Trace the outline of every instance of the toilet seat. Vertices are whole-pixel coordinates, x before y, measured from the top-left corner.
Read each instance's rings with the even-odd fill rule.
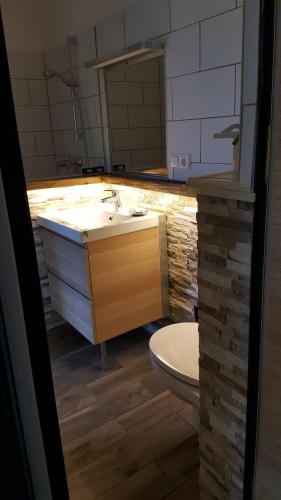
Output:
[[[151,337],[149,345],[151,357],[159,366],[176,378],[195,387],[199,387],[199,346],[198,323],[188,323],[176,323],[160,329]]]

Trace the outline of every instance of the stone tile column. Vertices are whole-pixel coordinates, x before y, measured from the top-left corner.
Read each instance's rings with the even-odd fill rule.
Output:
[[[200,363],[200,464],[201,498],[205,500],[223,499],[242,500],[243,492],[247,383],[251,258],[253,219],[253,203],[232,200],[203,195],[198,195],[198,264]]]

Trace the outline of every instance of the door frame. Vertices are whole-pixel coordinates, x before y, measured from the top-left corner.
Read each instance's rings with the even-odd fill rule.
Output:
[[[69,499],[53,385],[39,277],[23,167],[17,129],[2,19],[0,12],[0,104],[2,124],[0,166],[0,222],[1,226],[0,253],[0,297],[5,328],[11,375],[13,379],[19,414],[16,414],[16,406],[10,408],[15,419],[20,418],[22,428],[23,448],[27,453],[21,463],[30,471],[30,479],[36,500],[49,499],[65,500]],[[11,390],[11,379],[6,379],[7,391]],[[13,443],[13,451],[16,456],[20,452]],[[26,486],[28,481],[25,474]]]
[[[257,105],[257,121],[255,135],[254,173],[254,190],[256,197],[255,203],[251,271],[250,317],[249,336],[247,403],[244,483],[243,500],[251,500],[255,498],[255,480],[256,460],[258,443],[257,439],[259,410],[260,373],[261,361],[262,333],[264,298],[264,279],[266,252],[265,242],[267,227],[268,171],[271,136],[272,110],[272,101],[274,78],[274,56],[276,41],[276,12],[277,4],[276,0],[261,0],[261,6],[259,48],[258,92]]]

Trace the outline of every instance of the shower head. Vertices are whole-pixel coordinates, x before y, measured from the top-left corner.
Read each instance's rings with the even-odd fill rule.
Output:
[[[47,70],[42,74],[47,78],[45,79],[57,78],[65,84],[66,86],[71,87],[78,87],[78,82],[66,78],[62,75],[55,71],[51,70]]]

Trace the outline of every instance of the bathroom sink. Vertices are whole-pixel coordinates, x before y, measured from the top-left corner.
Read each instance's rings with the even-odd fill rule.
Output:
[[[37,220],[39,225],[62,236],[78,243],[84,243],[145,229],[159,225],[159,214],[150,212],[143,216],[139,217],[131,216],[128,210],[121,209],[117,212],[104,208],[99,205],[95,206],[56,210],[52,212],[46,212],[38,215]]]

